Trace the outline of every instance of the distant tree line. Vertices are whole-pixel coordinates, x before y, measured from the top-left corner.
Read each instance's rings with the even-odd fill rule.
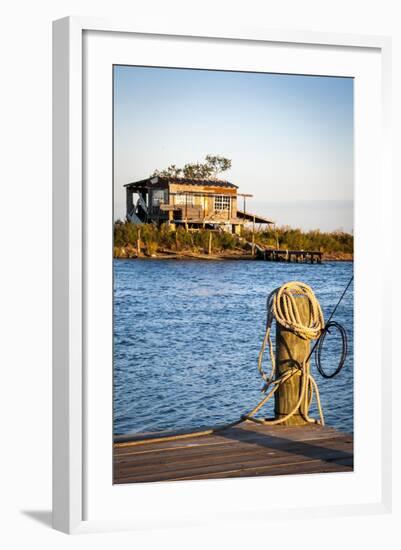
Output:
[[[181,177],[193,179],[212,179],[217,177],[217,175],[230,169],[232,164],[232,160],[219,155],[212,155],[208,154],[205,158],[205,162],[201,163],[191,163],[185,164],[183,168],[179,168],[174,164],[163,170],[155,170],[151,175],[151,177],[157,176],[164,177]]]

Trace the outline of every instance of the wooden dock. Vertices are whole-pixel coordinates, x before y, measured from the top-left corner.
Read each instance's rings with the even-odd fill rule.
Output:
[[[309,425],[300,427],[284,426],[266,426],[247,421],[214,434],[175,440],[152,442],[124,441],[114,442],[114,484],[143,482],[189,480],[260,476],[353,471],[353,436],[328,427]]]
[[[318,251],[291,250],[281,249],[264,249],[261,253],[264,260],[269,261],[284,262],[307,263],[322,263],[322,252]]]

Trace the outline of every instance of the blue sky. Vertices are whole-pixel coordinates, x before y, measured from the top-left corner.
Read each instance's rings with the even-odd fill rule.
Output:
[[[232,168],[220,176],[239,186],[239,192],[250,193],[255,197],[247,200],[247,209],[275,220],[277,224],[310,229],[353,231],[353,79],[345,78],[158,68],[116,66],[114,72],[114,218],[125,218],[125,183],[148,177],[154,170],[203,160],[206,154],[218,154],[232,159]]]

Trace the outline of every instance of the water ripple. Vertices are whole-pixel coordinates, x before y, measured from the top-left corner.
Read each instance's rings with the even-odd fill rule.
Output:
[[[190,429],[232,421],[260,400],[261,380],[257,371],[257,358],[264,332],[267,293],[289,280],[301,280],[312,286],[327,319],[352,274],[353,263],[325,263],[321,265],[284,264],[265,262],[245,262],[148,261],[114,260],[114,431],[119,434],[170,429]],[[349,340],[349,354],[344,369],[336,379],[326,380],[316,374],[327,423],[342,430],[353,431],[353,292],[350,288],[334,317],[346,327]],[[340,342],[334,338],[325,343],[324,367],[330,370],[334,368]],[[266,415],[272,414],[272,405],[266,408]]]

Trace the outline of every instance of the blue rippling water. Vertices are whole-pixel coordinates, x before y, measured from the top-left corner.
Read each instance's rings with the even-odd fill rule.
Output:
[[[266,297],[271,290],[290,280],[304,281],[313,288],[327,319],[353,273],[353,264],[348,262],[328,262],[320,265],[288,264],[252,261],[211,261],[115,260],[114,267],[114,434],[153,432],[174,429],[193,429],[232,421],[253,407],[261,398],[261,380],[257,368],[257,358],[264,333],[266,313]],[[348,432],[353,432],[353,290],[350,286],[334,317],[346,327],[349,341],[349,352],[345,366],[339,376],[330,380],[321,378],[312,362],[312,371],[318,383],[327,424]],[[334,337],[325,343],[323,365],[328,370],[334,369],[339,352],[339,341]],[[264,409],[266,416],[273,414],[271,405]]]

